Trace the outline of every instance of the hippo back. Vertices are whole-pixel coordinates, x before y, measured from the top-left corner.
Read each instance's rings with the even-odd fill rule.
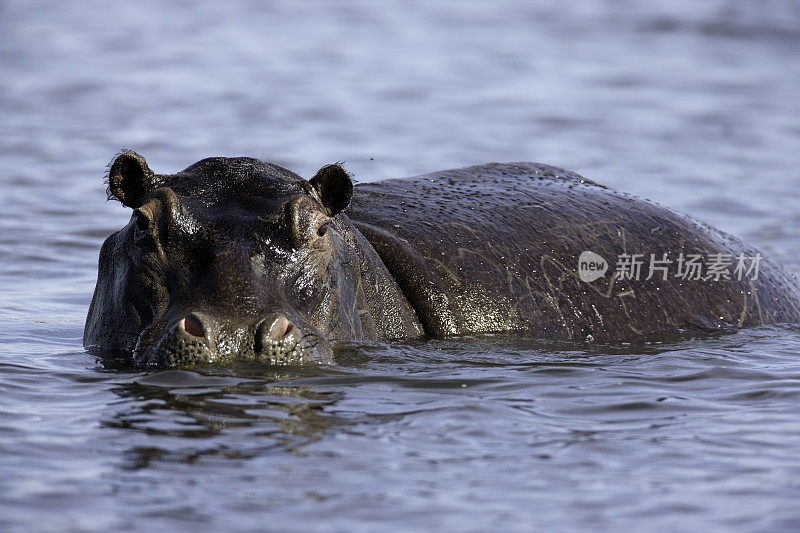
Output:
[[[656,336],[689,328],[711,329],[800,321],[800,290],[795,279],[739,240],[656,204],[602,187],[569,171],[532,163],[494,163],[418,176],[357,185],[347,215],[378,252],[416,310],[428,335],[439,336],[495,332],[511,332],[558,339],[593,339],[604,342]],[[712,257],[715,253],[733,262],[728,276],[705,276],[694,279],[679,276],[677,260],[693,256]],[[590,282],[582,279],[578,268],[580,255],[589,252],[608,261],[608,273]],[[641,253],[640,275],[613,268],[617,260]],[[745,276],[733,272],[737,257],[750,258],[750,268],[758,255],[760,263]],[[647,279],[651,255],[663,268]]]

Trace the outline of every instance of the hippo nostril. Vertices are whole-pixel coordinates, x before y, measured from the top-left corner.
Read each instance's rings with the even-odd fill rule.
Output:
[[[296,332],[297,328],[284,314],[275,314],[261,321],[256,328],[255,341],[255,351],[258,357],[274,363],[284,361],[300,352],[296,352],[301,337],[301,333]]]
[[[272,356],[277,357],[286,350],[292,340],[292,335],[295,328],[291,321],[287,319],[284,315],[278,314],[270,317],[264,320],[259,324],[256,333],[255,344],[256,352],[264,354],[272,354]]]
[[[206,329],[201,319],[195,313],[190,313],[178,323],[178,326],[191,335],[197,337],[204,337],[206,334]]]
[[[285,316],[281,315],[272,321],[267,332],[268,338],[272,340],[279,340],[286,336],[292,330],[292,324]]]

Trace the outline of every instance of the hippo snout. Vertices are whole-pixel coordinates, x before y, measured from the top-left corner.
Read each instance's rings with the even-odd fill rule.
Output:
[[[309,342],[310,338],[319,338],[314,334],[307,334],[283,313],[273,313],[255,321],[250,321],[248,326],[221,323],[206,313],[192,311],[173,323],[160,338],[149,346],[142,346],[141,341],[134,354],[137,364],[155,367],[171,367],[199,365],[224,362],[228,360],[250,360],[271,364],[295,364],[329,360],[329,349],[320,349],[321,342]]]

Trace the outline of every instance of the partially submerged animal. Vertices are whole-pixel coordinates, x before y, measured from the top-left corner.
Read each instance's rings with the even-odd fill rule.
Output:
[[[490,333],[609,343],[666,336],[688,329],[710,330],[782,322],[800,322],[800,285],[782,269],[737,239],[656,204],[607,189],[566,170],[533,163],[494,163],[354,186],[341,165],[325,165],[309,182],[281,167],[250,158],[207,158],[174,175],[154,174],[140,155],[128,150],[117,157],[108,171],[109,195],[133,210],[129,224],[109,237],[101,248],[98,279],[83,338],[86,348],[127,353],[138,366],[178,366],[246,360],[288,364],[332,361],[331,347],[344,342],[377,339],[404,339]]]

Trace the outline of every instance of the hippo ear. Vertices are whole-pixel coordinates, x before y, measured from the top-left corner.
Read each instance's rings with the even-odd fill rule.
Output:
[[[322,167],[310,181],[310,183],[318,194],[328,212],[328,216],[333,217],[348,206],[352,197],[353,191],[353,185],[350,177],[343,167],[337,164],[333,164]]]
[[[155,189],[155,179],[154,174],[149,168],[144,158],[135,152],[131,151],[125,151],[116,157],[111,165],[108,176],[108,190],[109,196],[118,199],[123,205],[133,208],[139,207],[147,196]]]

